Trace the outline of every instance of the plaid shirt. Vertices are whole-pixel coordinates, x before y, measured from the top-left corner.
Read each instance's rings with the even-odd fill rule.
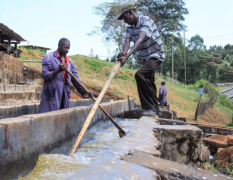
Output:
[[[146,61],[152,58],[155,58],[161,61],[164,61],[165,59],[165,55],[164,51],[163,44],[161,37],[156,25],[152,19],[147,16],[139,16],[138,21],[136,27],[133,25],[127,27],[126,33],[126,37],[129,36],[131,37],[131,41],[136,42],[138,38],[140,32],[142,31],[146,33],[146,36],[144,40],[138,48],[137,50],[139,53],[143,61]]]

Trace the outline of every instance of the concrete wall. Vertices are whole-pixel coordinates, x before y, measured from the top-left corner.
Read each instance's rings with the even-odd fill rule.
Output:
[[[92,107],[77,107],[68,109],[41,114],[34,114],[22,116],[21,117],[4,119],[0,120],[0,167],[9,165],[9,163],[16,163],[25,159],[30,159],[31,156],[36,156],[44,149],[52,146],[52,145],[65,140],[79,133]],[[117,114],[122,113],[128,110],[128,100],[121,100],[102,104],[105,110],[113,117]],[[90,126],[101,120],[107,120],[106,116],[102,112],[99,108],[93,118],[91,122]],[[131,98],[131,103],[133,106],[134,102]]]
[[[2,101],[10,99],[19,100],[36,100],[36,95],[35,91],[13,91],[11,92],[0,92],[0,100]]]
[[[18,59],[8,55],[0,52],[0,83],[9,84],[17,84],[17,83],[22,81],[23,79],[23,61],[22,61]]]
[[[6,107],[0,106],[0,119],[16,117],[24,115],[33,114],[35,114],[39,112],[39,103],[32,103],[34,104],[29,104],[13,106],[4,106]],[[84,100],[71,100],[70,103],[70,108],[82,106],[90,106],[94,104],[94,102],[90,99],[86,99]],[[103,99],[101,102],[103,103],[108,102],[110,102],[110,99]],[[132,108],[133,106],[135,104],[132,104]]]
[[[5,92],[20,91],[27,91],[29,85],[24,85],[12,84],[8,85],[10,84],[3,85],[5,84],[0,84],[0,92],[4,92],[7,91]]]

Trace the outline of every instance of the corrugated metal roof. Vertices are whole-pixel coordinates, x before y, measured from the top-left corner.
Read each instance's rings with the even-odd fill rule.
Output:
[[[32,48],[35,48],[36,50],[36,48],[44,50],[51,50],[51,48],[41,47],[41,46],[27,45],[23,45],[18,47]]]
[[[1,23],[0,24],[0,31],[2,31],[8,35],[12,37],[12,40],[21,41],[27,41],[23,39],[20,35],[16,33],[12,30],[8,28],[8,27]]]

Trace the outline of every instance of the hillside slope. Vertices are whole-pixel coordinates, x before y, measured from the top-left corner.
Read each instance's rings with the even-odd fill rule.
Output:
[[[164,79],[157,73],[155,82],[158,89],[162,80],[167,81],[166,85],[168,92],[167,100],[170,105],[170,109],[176,111],[179,117],[184,117],[188,119],[188,121],[193,122],[194,120],[194,116],[199,97],[198,92],[188,86],[180,85],[177,83]],[[81,79],[86,86],[92,90],[96,92],[100,92],[106,81],[115,63],[108,62],[88,57],[81,55],[69,56],[75,63]],[[136,70],[132,70],[124,67],[120,69],[115,78],[110,85],[107,92],[108,96],[117,97],[117,99],[126,99],[128,94],[130,97],[135,99],[136,103],[140,104],[139,100],[136,83],[134,76]],[[231,116],[232,110],[216,105],[217,106],[207,112],[199,118],[198,122],[203,123],[222,126],[230,123]],[[26,63],[26,65],[33,67],[36,69],[41,69],[41,64],[35,63]],[[208,99],[208,95],[204,95],[203,100],[204,101]]]

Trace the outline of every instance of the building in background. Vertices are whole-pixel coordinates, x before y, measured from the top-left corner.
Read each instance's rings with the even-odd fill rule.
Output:
[[[47,54],[47,51],[52,49],[44,47],[29,45],[22,45],[24,46],[19,46],[27,49],[32,49],[39,52],[44,52],[42,53]]]
[[[20,42],[26,41],[20,35],[16,33],[12,30],[6,26],[4,24],[0,23],[0,52],[1,52],[5,53],[9,55],[13,55],[15,57],[19,57],[19,56],[22,51],[18,49],[17,50],[17,45],[21,43]]]

